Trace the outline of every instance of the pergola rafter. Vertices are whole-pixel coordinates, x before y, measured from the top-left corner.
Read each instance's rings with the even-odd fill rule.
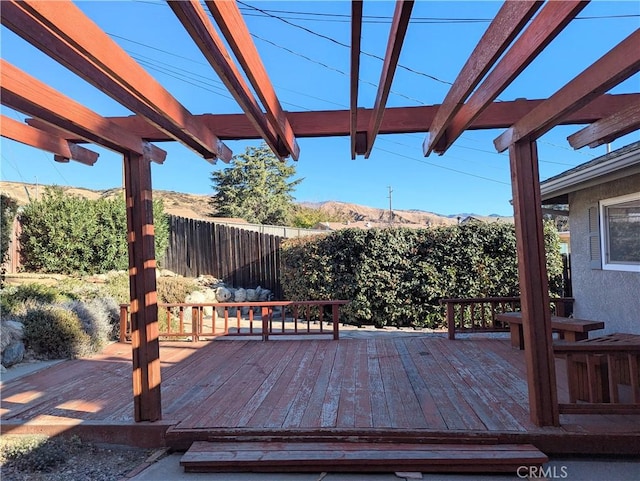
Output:
[[[280,147],[278,135],[268,121],[239,71],[228,54],[222,40],[218,35],[203,8],[197,0],[169,2],[170,7],[181,22],[191,37],[243,110],[248,118],[273,152],[282,160],[290,153]]]
[[[479,87],[461,107],[448,124],[442,127],[443,132],[439,143],[433,147],[438,154],[444,153],[484,110],[524,70],[588,3],[582,0],[569,0],[560,2],[548,2],[533,19],[524,31],[504,55],[499,62],[488,74]]]
[[[53,89],[18,69],[4,60],[0,60],[0,91],[2,104],[13,109],[40,119],[88,142],[96,143],[116,152],[122,153],[131,152],[142,155],[155,162],[162,163],[166,156],[166,152],[151,144],[98,114]]]
[[[364,155],[367,159],[372,152],[373,146],[385,113],[386,104],[391,87],[409,22],[414,3],[414,0],[397,0],[393,17],[385,56],[372,115],[366,133],[366,143],[367,147]]]
[[[352,0],[351,27],[350,68],[350,90],[349,131],[352,161],[357,155],[363,155],[366,151],[366,135],[358,132],[358,102],[360,59],[363,6],[362,0]]]
[[[423,149],[425,156],[429,155],[436,147],[442,138],[454,115],[458,112],[469,95],[482,79],[500,56],[509,46],[513,40],[522,30],[526,24],[544,2],[535,0],[507,0],[496,15],[463,67],[441,105],[429,129],[429,135],[423,144]]]
[[[207,6],[246,74],[251,84],[266,110],[266,115],[270,125],[278,135],[278,151],[274,152],[284,157],[290,155],[294,160],[298,160],[300,152],[293,130],[272,85],[263,63],[244,20],[235,2],[227,2],[205,1]]]
[[[519,120],[511,127],[497,138],[494,142],[496,148],[500,153],[518,141],[528,138],[535,140],[558,124],[559,120],[565,116],[579,109],[639,71],[640,63],[640,28],[630,35],[592,65],[531,112]]]
[[[567,138],[569,143],[574,149],[578,149],[587,145],[592,148],[611,142],[621,136],[632,132],[640,128],[640,99],[632,100],[627,107],[607,117],[597,121],[575,133],[571,135]]]
[[[66,162],[73,160],[83,164],[91,166],[97,161],[99,154],[69,141],[63,138],[24,124],[2,115],[0,118],[0,122],[2,126],[1,136],[24,144],[32,147],[50,152],[54,154],[54,159],[59,162]]]
[[[219,158],[226,162],[230,161],[232,153],[211,131],[194,121],[192,114],[183,106],[102,30],[71,2],[48,2],[7,0],[3,2],[1,19],[2,24],[132,111],[142,116],[176,140],[181,142],[207,159],[214,161]]]

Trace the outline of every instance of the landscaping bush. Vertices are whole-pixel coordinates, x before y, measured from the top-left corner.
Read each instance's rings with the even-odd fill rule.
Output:
[[[1,314],[3,317],[10,314],[15,315],[22,315],[31,307],[62,302],[71,299],[55,287],[37,283],[26,283],[16,286],[7,286],[0,291],[0,300]]]
[[[184,303],[187,296],[198,289],[198,287],[194,280],[190,278],[178,277],[158,277],[156,286],[158,302],[161,303]]]
[[[117,339],[117,334],[119,330],[119,305],[111,298],[101,297],[103,298],[96,298],[86,301],[72,301],[67,307],[79,317],[83,330],[91,337],[92,351],[99,351],[110,341]]]
[[[123,196],[111,199],[101,199],[94,201],[67,194],[59,187],[47,187],[41,198],[26,205],[20,217],[22,232],[20,239],[23,267],[25,271],[69,274],[102,273],[112,270],[126,270],[128,266],[127,229],[125,200]],[[161,260],[168,246],[169,226],[161,201],[153,201],[155,245],[157,256]]]
[[[425,229],[345,229],[326,235],[285,240],[281,249],[281,282],[286,299],[296,300],[346,299],[351,302],[342,308],[342,319],[347,323],[358,325],[432,327],[441,327],[444,321],[443,308],[438,304],[441,298],[467,297],[519,296],[519,289],[514,226],[506,223],[476,223]],[[550,224],[545,226],[551,294],[560,293],[562,265],[557,242],[557,232]]]
[[[49,305],[28,310],[23,318],[25,342],[27,348],[32,350],[36,355],[45,359],[58,359],[75,358],[92,353],[91,337],[83,330],[82,323],[77,315],[73,312],[60,306]]]

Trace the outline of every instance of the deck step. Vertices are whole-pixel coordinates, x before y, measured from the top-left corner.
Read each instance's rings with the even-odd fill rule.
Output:
[[[198,441],[182,456],[180,463],[186,472],[363,472],[376,473],[405,471],[426,472],[516,472],[519,466],[539,466],[548,461],[547,456],[532,445],[500,444],[421,444],[334,442],[316,443],[264,442],[212,442]]]

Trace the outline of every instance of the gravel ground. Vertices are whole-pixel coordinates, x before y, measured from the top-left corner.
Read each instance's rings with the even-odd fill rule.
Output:
[[[0,441],[0,473],[2,481],[120,481],[134,470],[142,465],[154,454],[153,450],[124,446],[100,445],[83,442],[77,438],[69,440],[51,439],[40,436],[1,436]]]

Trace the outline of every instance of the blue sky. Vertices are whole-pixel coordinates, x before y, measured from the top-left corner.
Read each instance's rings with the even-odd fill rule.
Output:
[[[393,189],[393,209],[418,209],[444,214],[466,213],[512,215],[508,154],[497,154],[492,142],[503,130],[467,131],[444,156],[422,157],[422,143],[427,133],[378,136],[370,159],[350,159],[349,138],[298,139],[301,150],[296,176],[304,179],[295,192],[296,200],[317,202],[335,200],[388,208],[388,186]],[[289,111],[347,109],[349,104],[349,48],[321,37],[329,37],[345,45],[350,42],[350,2],[300,1],[273,2],[249,0],[240,6],[283,106]],[[79,7],[142,65],[194,114],[242,112],[164,1],[77,2]],[[439,104],[502,2],[416,1],[400,61],[401,68],[397,70],[387,106],[406,106]],[[592,1],[581,13],[523,73],[498,99],[502,100],[547,98],[640,26],[640,4],[636,1]],[[105,189],[122,185],[121,156],[96,146],[88,146],[101,154],[96,166],[54,163],[52,155],[2,138],[0,179],[4,180]],[[129,115],[129,111],[3,27],[1,33],[2,58],[104,116]],[[157,145],[169,152],[165,164],[152,166],[153,186],[157,189],[212,195],[210,172],[227,167],[222,161],[213,166],[178,143],[162,143]],[[538,140],[541,180],[606,153],[605,146],[574,152],[565,139],[580,126],[556,128]],[[362,51],[384,57],[394,2],[365,0]],[[383,61],[364,54],[361,58],[359,107],[372,108]],[[640,77],[638,73],[611,92],[627,93],[640,91]],[[229,141],[225,142],[236,154],[259,142]],[[613,150],[640,139],[637,131],[612,143]],[[25,115],[2,107],[3,114],[23,122]]]

